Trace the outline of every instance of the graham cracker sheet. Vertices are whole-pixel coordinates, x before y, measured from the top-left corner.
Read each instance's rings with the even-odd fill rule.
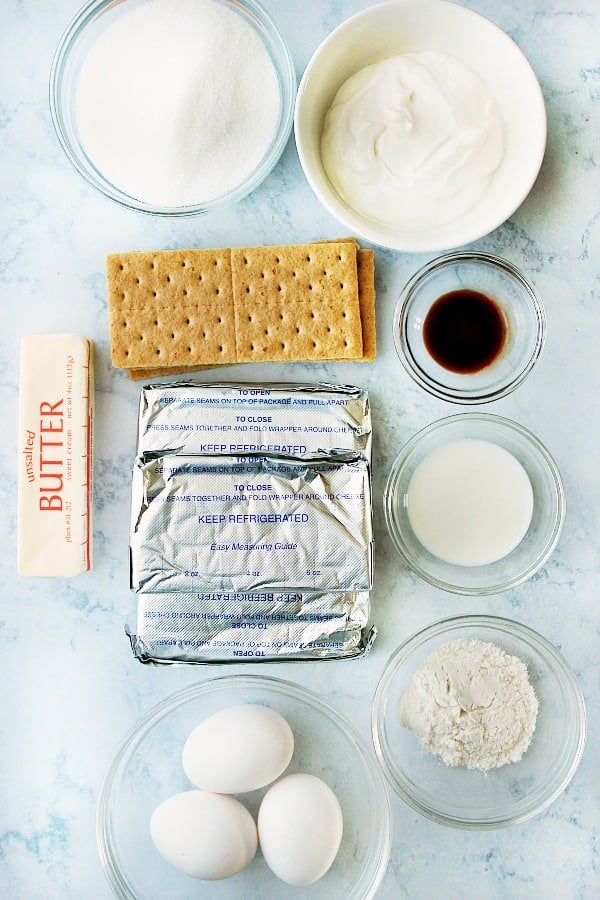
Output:
[[[110,334],[113,365],[127,369],[134,380],[178,374],[246,361],[300,361],[373,360],[376,353],[374,251],[360,249],[354,237],[300,245],[213,250],[186,250],[113,254],[107,258]]]
[[[372,362],[376,357],[376,323],[375,304],[376,296],[374,278],[374,250],[358,249],[357,256],[358,292],[361,323],[362,328],[363,356],[359,361]],[[186,367],[160,367],[129,370],[130,379],[135,380],[187,373],[214,368],[214,366],[191,365]]]
[[[362,333],[358,295],[356,244],[347,242],[232,249],[232,272],[235,308],[237,357],[239,362],[344,359],[359,359],[362,355]]]
[[[128,370],[129,376],[132,380],[142,380],[148,378],[159,377],[169,375],[184,374],[197,371],[217,369],[217,365],[189,365],[191,366],[171,367],[137,368]]]
[[[216,250],[179,250],[155,252],[136,252],[113,254],[107,257],[108,314],[112,364],[116,367],[126,368],[155,367],[164,361],[165,366],[184,366],[194,363],[211,364],[236,362],[234,306],[231,275],[231,251],[227,248]]]
[[[358,292],[362,332],[363,350],[362,361],[374,361],[376,357],[376,317],[375,306],[376,300],[374,258],[374,250],[358,249],[357,254]]]

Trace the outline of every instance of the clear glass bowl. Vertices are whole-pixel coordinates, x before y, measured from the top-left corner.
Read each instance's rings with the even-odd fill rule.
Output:
[[[441,399],[462,404],[487,403],[507,395],[525,380],[542,352],[546,334],[546,318],[542,303],[533,286],[521,271],[506,260],[485,253],[457,252],[434,259],[418,271],[404,287],[397,304],[394,319],[394,339],[397,352],[405,369],[422,388]],[[429,353],[423,339],[423,323],[433,303],[442,295],[459,289],[471,289],[490,297],[504,313],[507,325],[507,335],[503,351],[490,365],[476,373],[463,374],[450,371],[435,361]]]
[[[372,727],[375,750],[389,781],[404,801],[425,816],[441,824],[467,829],[489,829],[523,822],[547,808],[569,784],[582,757],[586,734],[586,712],[582,693],[574,673],[560,652],[546,639],[528,627],[510,620],[487,616],[461,616],[436,622],[404,641],[390,658],[378,685],[373,702]],[[539,702],[537,722],[531,745],[519,762],[483,772],[445,765],[441,760],[423,748],[414,734],[400,725],[398,714],[399,698],[427,657],[444,644],[459,639],[475,639],[494,643],[526,664],[531,682]]]
[[[384,510],[387,526],[395,546],[411,569],[431,584],[454,593],[482,596],[510,589],[530,578],[551,556],[562,530],[566,509],[565,495],[561,477],[555,462],[541,442],[524,427],[508,419],[484,413],[465,413],[438,420],[420,431],[407,442],[393,464],[384,493]],[[443,561],[429,552],[414,534],[409,521],[407,493],[412,476],[418,465],[432,451],[451,440],[477,439],[495,443],[509,452],[521,463],[529,477],[533,491],[533,516],[526,535],[513,551],[495,562],[480,566],[459,566]]]
[[[285,147],[292,127],[296,88],[296,77],[292,59],[286,43],[269,16],[256,0],[216,0],[224,5],[232,6],[259,34],[274,64],[280,88],[280,104],[279,119],[272,141],[259,165],[237,186],[220,197],[188,206],[162,207],[150,204],[129,195],[113,184],[98,170],[87,154],[78,132],[75,101],[77,83],[82,64],[90,48],[104,29],[126,9],[141,5],[146,0],[90,0],[76,15],[66,29],[59,43],[51,68],[49,94],[51,115],[58,138],[69,160],[88,183],[114,201],[128,208],[160,216],[176,216],[181,217],[204,214],[239,201],[255,189],[269,174],[279,159]]]
[[[385,780],[373,755],[363,744],[350,724],[312,693],[283,680],[255,675],[238,675],[215,678],[181,690],[154,707],[130,732],[112,763],[99,800],[97,830],[100,858],[115,896],[129,900],[154,900],[159,896],[175,900],[189,900],[189,896],[217,898],[252,897],[301,900],[323,898],[344,900],[373,897],[384,875],[390,852],[390,809]],[[158,853],[150,839],[149,820],[154,808],[168,796],[191,788],[181,766],[181,752],[187,736],[200,721],[217,710],[239,703],[254,703],[274,708],[287,719],[295,735],[294,757],[287,772],[306,771],[324,779],[336,793],[344,815],[344,831],[341,848],[329,873],[313,885],[295,888],[280,881],[267,867],[259,851],[250,866],[233,878],[218,882],[197,881],[171,867]],[[255,818],[264,790],[242,795]]]

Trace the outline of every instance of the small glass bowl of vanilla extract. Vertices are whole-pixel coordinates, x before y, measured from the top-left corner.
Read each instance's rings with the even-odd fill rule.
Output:
[[[404,287],[397,304],[394,320],[394,341],[402,364],[415,381],[428,392],[447,401],[463,404],[487,403],[507,395],[523,382],[540,356],[546,337],[546,318],[543,305],[534,287],[524,274],[510,262],[487,253],[459,251],[436,258],[419,270]]]

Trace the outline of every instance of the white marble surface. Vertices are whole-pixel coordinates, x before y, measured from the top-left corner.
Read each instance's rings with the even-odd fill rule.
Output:
[[[341,228],[321,209],[303,178],[292,138],[281,161],[264,185],[234,209],[206,218],[162,222],[121,209],[90,189],[72,169],[55,139],[47,104],[47,81],[53,49],[79,1],[3,0],[0,10],[0,163],[1,409],[4,438],[0,445],[0,548],[3,578],[0,624],[2,714],[0,720],[0,896],[14,900],[105,900],[111,895],[95,850],[95,805],[105,772],[125,732],[137,717],[176,688],[223,673],[218,668],[149,668],[134,662],[122,626],[132,601],[127,588],[127,521],[138,388],[109,366],[103,256],[113,250],[293,241],[338,236]],[[487,612],[512,617],[539,630],[562,649],[578,675],[588,703],[589,735],[583,762],[570,787],[543,815],[521,826],[493,832],[461,832],[434,825],[393,797],[394,837],[391,862],[379,894],[381,898],[589,899],[600,896],[600,862],[597,843],[598,782],[599,439],[600,232],[598,167],[600,75],[598,51],[599,10],[594,0],[468,0],[467,5],[489,16],[517,40],[537,71],[548,106],[549,141],[541,174],[530,196],[508,223],[474,246],[503,255],[530,274],[546,303],[549,327],[546,351],[531,377],[515,394],[489,409],[529,426],[547,444],[563,472],[569,505],[566,527],[554,557],[536,577],[518,589],[482,601],[454,596],[419,583],[399,562],[385,530],[380,499],[389,467],[401,444],[421,426],[458,410],[423,394],[404,374],[393,349],[390,326],[394,301],[407,277],[429,257],[377,252],[379,356],[375,366],[333,365],[233,369],[232,377],[265,379],[283,377],[351,381],[371,389],[375,423],[374,480],[377,552],[373,615],[381,634],[368,660],[340,663],[249,667],[249,671],[270,672],[313,689],[352,720],[368,742],[370,703],[380,673],[397,641],[439,617],[466,612]],[[18,579],[15,562],[18,342],[30,330],[73,330],[91,337],[97,345],[97,411],[95,455],[94,573],[69,581]],[[319,41],[344,18],[367,5],[363,0],[265,1],[288,38],[299,76]]]

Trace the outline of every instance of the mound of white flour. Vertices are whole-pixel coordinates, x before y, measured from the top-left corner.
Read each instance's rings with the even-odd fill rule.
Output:
[[[485,770],[520,760],[530,744],[536,723],[538,702],[529,680],[526,665],[494,644],[477,640],[457,640],[444,645],[428,657],[399,700],[400,723],[414,732],[425,748],[437,755],[448,765]]]

